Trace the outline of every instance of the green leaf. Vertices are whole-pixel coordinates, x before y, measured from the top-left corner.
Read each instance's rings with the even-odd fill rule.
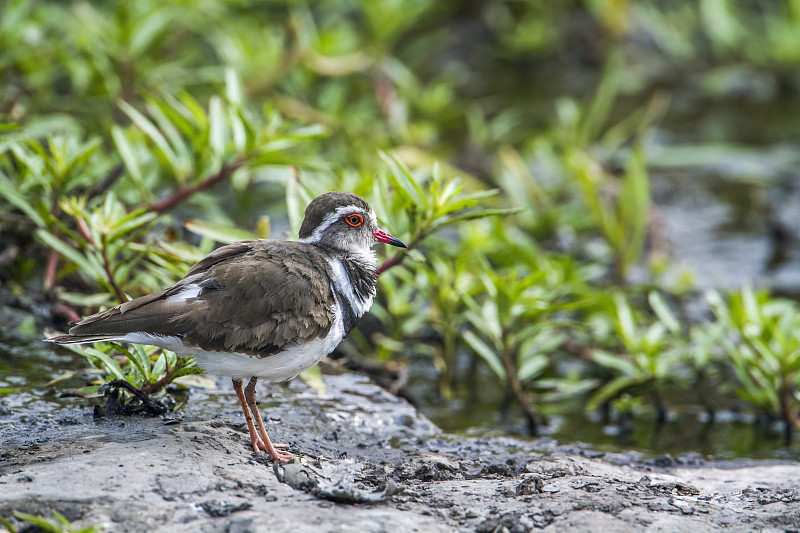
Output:
[[[705,291],[705,298],[709,305],[720,322],[730,323],[731,319],[723,299],[718,291],[712,290]]]
[[[462,338],[469,346],[469,347],[483,359],[494,373],[502,380],[506,380],[506,373],[502,363],[498,355],[481,339],[472,331],[468,330],[463,332]]]
[[[113,228],[114,231],[109,234],[108,239],[111,242],[115,241],[124,235],[146,225],[158,217],[158,214],[151,212],[145,212],[141,210],[137,210],[132,212],[118,221]]]
[[[153,143],[158,148],[177,177],[182,177],[183,174],[182,163],[166,138],[156,126],[147,117],[123,100],[120,100],[119,105],[122,110],[132,121]]]
[[[477,206],[483,200],[495,196],[499,193],[499,189],[490,189],[488,190],[479,190],[474,192],[462,194],[444,201],[443,197],[444,192],[439,197],[439,207],[449,213]],[[461,181],[457,178],[453,178],[445,188],[445,192],[452,189],[451,185],[456,185]],[[464,187],[456,187],[456,192],[460,192]]]
[[[46,227],[46,223],[39,214],[34,206],[21,194],[17,190],[4,175],[0,174],[0,196],[16,207],[32,220],[39,228]]]
[[[127,381],[126,375],[116,361],[108,355],[101,351],[93,347],[76,345],[64,345],[64,347],[88,359],[95,360],[101,363],[109,374],[113,375],[115,379],[125,380]]]
[[[395,154],[391,156],[381,151],[378,156],[390,167],[392,181],[402,190],[412,203],[420,207],[427,205],[426,196],[423,190],[409,170],[399,159]]]
[[[648,295],[648,301],[656,314],[660,320],[669,331],[675,334],[679,334],[681,331],[680,325],[664,301],[662,296],[657,291],[651,291]]]
[[[541,374],[547,367],[549,363],[549,358],[545,355],[539,354],[535,356],[530,356],[524,359],[517,372],[518,378],[521,382],[525,382]]]
[[[650,200],[650,188],[644,153],[638,146],[632,153],[628,162],[620,193],[619,206],[619,221],[624,234],[624,240],[619,244],[625,270],[637,261],[640,255],[644,244],[649,216]]]
[[[232,109],[228,108],[228,121],[230,125],[230,133],[235,151],[238,153],[242,153],[248,151],[248,142],[249,138],[248,133],[248,127],[244,115],[240,109]]]
[[[29,514],[18,511],[14,511],[14,515],[18,518],[38,527],[47,532],[58,532],[58,529],[51,523],[47,520],[42,517]]]
[[[286,198],[287,212],[292,233],[296,235],[299,231],[303,218],[304,208],[310,201],[309,195],[297,178],[296,172],[289,172],[286,187]]]
[[[127,356],[130,361],[134,364],[139,371],[145,383],[151,383],[151,370],[149,357],[144,347],[137,344],[132,344],[130,349],[128,349],[116,342],[110,342],[119,352]]]
[[[638,376],[626,376],[620,376],[607,383],[598,389],[589,399],[586,404],[586,410],[591,412],[597,410],[602,404],[615,398],[626,389],[633,386],[644,382],[646,378]]]
[[[172,375],[173,379],[176,379],[180,377],[191,375],[197,375],[206,373],[202,368],[194,366],[184,367],[176,371]]]
[[[619,92],[621,77],[619,73],[623,67],[623,57],[619,50],[615,48],[607,57],[603,75],[600,80],[600,84],[595,91],[594,96],[586,112],[580,128],[580,136],[575,141],[584,145],[592,141],[598,137],[603,126],[607,121]]]
[[[66,527],[69,528],[71,527],[71,522],[65,518],[62,514],[55,510],[51,510],[52,515],[61,525]]]
[[[176,156],[174,160],[169,160],[176,171],[176,176],[183,179],[191,172],[193,163],[197,162],[191,146],[201,153],[207,150],[207,132],[200,128],[187,134],[182,131],[172,118],[174,114],[166,111],[172,111],[168,103],[152,98],[148,98],[146,106],[148,111],[157,128],[165,135],[172,149]]]
[[[37,230],[36,235],[43,243],[56,251],[64,257],[76,264],[80,268],[89,272],[96,272],[95,266],[79,251],[73,248],[49,232],[43,229]]]
[[[523,212],[526,208],[519,207],[517,208],[509,208],[487,209],[470,211],[452,216],[442,218],[437,220],[432,224],[431,229],[437,229],[459,223],[464,221],[490,217],[502,217],[517,214]]]
[[[222,224],[218,224],[200,220],[190,220],[183,223],[187,230],[202,236],[207,237],[217,242],[223,243],[227,244],[242,240],[253,239],[260,239],[259,235],[246,230]]]
[[[224,155],[226,144],[226,129],[225,115],[222,100],[217,96],[213,96],[209,102],[209,146],[218,157]]]
[[[630,307],[625,297],[618,292],[614,297],[617,314],[617,320],[621,336],[626,347],[631,348],[636,346],[638,337],[636,327]]]
[[[664,344],[666,332],[668,331],[664,324],[660,322],[654,322],[647,329],[641,341],[640,348],[648,354],[650,354],[661,349],[663,344]]]
[[[133,59],[144,54],[156,39],[167,30],[167,28],[173,25],[175,21],[171,11],[164,9],[154,9],[145,15],[138,17],[134,22],[129,39],[129,52]]]
[[[327,388],[322,378],[321,370],[319,366],[315,366],[300,374],[301,379],[319,394],[324,394],[327,392]]]
[[[67,303],[78,306],[93,307],[98,307],[102,305],[111,306],[115,297],[105,292],[92,294],[79,293],[60,290],[57,288],[58,299]]]
[[[741,289],[742,304],[745,312],[745,316],[748,322],[755,324],[760,328],[762,325],[761,315],[754,290],[751,285],[747,284]]]
[[[111,135],[120,157],[131,175],[137,183],[142,183],[143,179],[142,173],[136,155],[135,150],[121,128],[117,125],[113,125],[111,129]]]
[[[244,92],[242,88],[240,79],[236,72],[233,68],[229,67],[225,69],[225,92],[228,102],[238,107],[243,103],[243,98]]]
[[[629,360],[621,356],[611,354],[602,350],[597,349],[592,351],[591,356],[595,362],[604,367],[618,372],[624,375],[639,375],[640,373],[639,369]]]

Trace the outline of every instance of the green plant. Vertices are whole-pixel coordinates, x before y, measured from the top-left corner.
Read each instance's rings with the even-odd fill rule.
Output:
[[[479,277],[486,292],[484,298],[478,299],[467,296],[465,300],[470,310],[465,313],[469,328],[462,332],[462,339],[472,351],[482,358],[499,380],[507,387],[508,393],[519,405],[526,419],[530,434],[535,435],[538,431],[537,412],[529,390],[533,382],[542,375],[550,364],[552,354],[565,342],[564,321],[559,319],[558,313],[575,305],[565,298],[559,285],[547,283],[549,271],[542,269],[523,276],[515,270],[497,270],[484,261]]]
[[[686,361],[691,371],[691,389],[696,396],[696,401],[705,408],[711,422],[716,411],[730,402],[732,387],[726,379],[727,374],[726,370],[729,366],[727,353],[724,347],[723,339],[726,334],[726,327],[718,321],[703,321],[690,327],[688,344],[686,348]]]
[[[179,357],[173,352],[153,347],[146,347],[134,344],[125,346],[118,343],[98,342],[92,346],[84,345],[66,345],[65,347],[86,359],[101,375],[100,383],[84,387],[76,391],[79,396],[88,397],[102,396],[100,389],[107,381],[120,380],[126,382],[145,394],[154,395],[162,395],[167,386],[179,377],[204,372],[195,366],[194,359]]]
[[[445,177],[439,166],[435,164],[428,179],[423,172],[413,173],[396,157],[380,154],[390,170],[389,179],[384,178],[383,185],[377,192],[376,206],[384,215],[390,227],[409,237],[407,243],[412,250],[428,236],[446,227],[472,220],[490,217],[506,216],[519,212],[518,208],[487,208],[481,205],[483,201],[498,194],[498,189],[486,190],[468,191],[459,177]],[[382,272],[401,263],[409,254],[399,253],[383,262],[378,271]],[[393,195],[385,194],[392,188],[396,191]]]
[[[47,533],[94,533],[105,530],[105,526],[88,526],[77,528],[65,517],[57,511],[51,510],[52,519],[47,519],[40,515],[33,515],[17,511],[13,512],[15,517]],[[17,533],[18,531],[11,522],[0,516],[0,524],[4,525],[10,533]]]
[[[432,350],[433,364],[439,375],[438,390],[443,400],[448,401],[453,398],[453,390],[456,385],[455,374],[457,355],[461,330],[464,325],[469,299],[474,297],[481,287],[474,270],[475,255],[463,254],[453,257],[441,253],[427,257],[425,264],[416,269],[415,284],[425,301],[429,302],[429,309],[425,316],[427,325],[437,331],[440,337]]]
[[[639,260],[646,237],[649,220],[650,197],[649,182],[642,149],[635,149],[627,163],[624,175],[618,179],[602,167],[600,163],[584,152],[576,151],[568,155],[567,163],[576,178],[583,199],[594,221],[613,253],[615,281],[624,282],[630,269]]]
[[[656,319],[648,322],[635,314],[624,295],[618,293],[613,296],[613,314],[609,318],[619,343],[620,354],[597,348],[592,350],[591,357],[596,364],[610,373],[613,377],[597,389],[587,401],[586,409],[591,411],[616,398],[630,389],[647,385],[645,394],[649,396],[656,409],[658,423],[666,421],[666,406],[663,399],[663,389],[671,381],[676,381],[678,367],[685,357],[685,348],[680,325],[658,292],[649,292],[648,299]]]
[[[157,218],[157,214],[140,209],[127,213],[124,205],[118,201],[113,193],[107,193],[102,204],[93,209],[88,209],[84,199],[69,197],[61,201],[61,209],[67,215],[71,215],[77,227],[77,232],[60,220],[55,219],[56,232],[38,229],[37,237],[45,244],[68,260],[74,268],[108,295],[110,300],[99,302],[107,305],[114,301],[121,302],[126,300],[122,288],[123,282],[136,287],[137,281],[146,287],[156,283],[133,278],[135,273],[142,273],[141,269],[147,258],[144,250],[136,250],[130,246],[135,240],[139,240]],[[67,273],[72,269],[67,269],[62,275]]]
[[[798,426],[798,388],[800,384],[800,338],[796,335],[800,324],[800,310],[795,302],[771,297],[764,291],[756,291],[747,284],[737,293],[731,294],[727,302],[716,292],[708,292],[706,297],[718,321],[724,328],[724,334],[720,340],[731,361],[740,385],[739,394],[747,402],[771,415],[779,416],[784,424],[784,438],[787,444],[790,442],[793,428]]]
[[[16,140],[12,137],[0,143],[0,192],[9,204],[25,214],[27,222],[42,231],[50,231],[53,235],[59,232],[58,224],[62,214],[60,200],[67,195],[85,192],[105,181],[106,176],[118,175],[118,170],[112,168],[113,163],[99,153],[100,140],[95,138],[82,142],[77,136],[53,135],[45,141],[30,139]],[[45,271],[45,288],[54,288],[58,259],[57,250],[50,250]]]

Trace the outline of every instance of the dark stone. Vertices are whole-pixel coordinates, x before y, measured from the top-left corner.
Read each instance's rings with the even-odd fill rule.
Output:
[[[679,482],[668,482],[670,483],[652,484],[647,489],[658,494],[662,494],[684,496],[690,496],[699,495],[700,491],[696,488],[690,485]]]
[[[200,503],[200,506],[210,515],[214,517],[224,517],[236,512],[250,509],[254,506],[249,502],[231,503],[231,502],[216,500],[210,500]]]
[[[455,477],[451,469],[442,467],[440,464],[434,463],[435,464],[427,463],[417,468],[413,475],[414,478],[424,482],[435,481],[443,481],[452,479]]]
[[[674,457],[669,454],[665,454],[650,461],[647,461],[644,463],[659,467],[665,467],[674,466],[678,464]]]
[[[542,493],[543,481],[538,475],[529,475],[524,478],[522,482],[517,485],[516,490],[516,495],[518,496],[536,494]]]

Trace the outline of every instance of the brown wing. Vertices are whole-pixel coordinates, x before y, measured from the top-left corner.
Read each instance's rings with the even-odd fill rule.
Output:
[[[219,263],[232,260],[259,248],[263,247],[263,243],[271,243],[274,241],[258,240],[250,239],[235,242],[216,249],[199,261],[188,270],[185,277],[188,278],[195,274],[206,271],[210,268]]]
[[[139,298],[83,320],[70,329],[70,336],[122,335],[139,331],[183,338],[183,343],[217,351],[233,351],[257,355],[275,354],[288,343],[295,341],[304,342],[327,335],[334,320],[334,297],[326,280],[330,279],[327,262],[313,246],[282,241],[259,240],[238,242],[215,250],[191,268],[185,279],[165,291]],[[175,296],[195,285],[202,288],[196,298],[183,299]]]

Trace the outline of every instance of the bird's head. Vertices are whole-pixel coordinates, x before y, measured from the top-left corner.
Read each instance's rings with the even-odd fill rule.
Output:
[[[301,242],[317,244],[344,251],[359,253],[368,251],[377,241],[406,249],[406,244],[378,227],[374,211],[364,199],[354,193],[334,191],[316,197],[306,208],[305,215],[299,234]]]

